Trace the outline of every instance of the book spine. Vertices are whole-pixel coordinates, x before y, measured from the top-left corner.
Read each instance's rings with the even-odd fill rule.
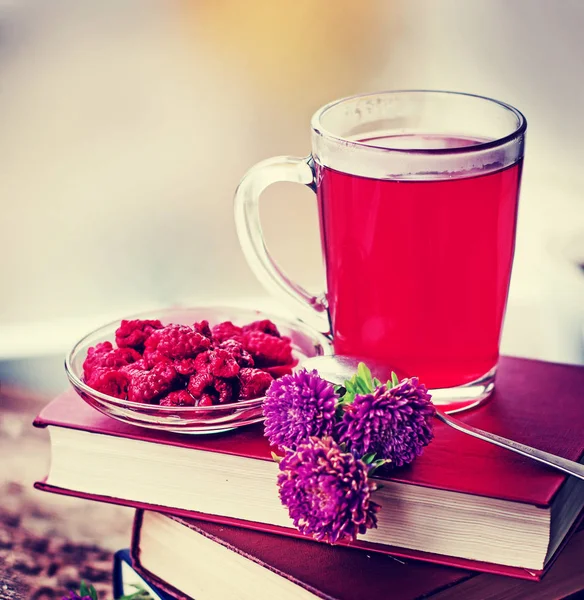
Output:
[[[132,566],[137,573],[147,581],[151,582],[161,590],[176,600],[196,600],[188,596],[184,595],[184,593],[158,577],[143,567],[140,561],[140,547],[139,542],[140,538],[140,534],[143,518],[143,511],[139,508],[135,514],[132,531],[132,538],[130,550],[130,554]]]

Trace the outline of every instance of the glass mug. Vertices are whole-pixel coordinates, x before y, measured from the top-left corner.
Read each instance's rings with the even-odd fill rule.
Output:
[[[475,95],[436,91],[396,91],[355,96],[335,101],[318,110],[312,119],[312,154],[305,158],[277,157],[259,163],[244,176],[235,195],[235,220],[241,247],[253,271],[267,289],[284,301],[294,301],[297,316],[312,323],[317,314],[320,331],[331,333],[335,353],[380,359],[400,372],[417,377],[431,389],[435,403],[451,413],[477,405],[493,391],[514,252],[518,201],[527,121],[519,111],[504,103]],[[303,183],[316,191],[328,292],[317,298],[286,277],[268,252],[263,239],[259,213],[259,196],[268,185],[282,181]]]

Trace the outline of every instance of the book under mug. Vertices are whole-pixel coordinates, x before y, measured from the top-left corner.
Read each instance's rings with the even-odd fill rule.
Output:
[[[436,423],[434,440],[412,465],[379,477],[380,488],[374,499],[382,505],[377,529],[370,530],[353,544],[358,547],[460,567],[539,579],[573,529],[584,504],[584,482]],[[34,424],[49,429],[52,446],[51,468],[46,481],[35,484],[40,489],[173,513],[299,537],[278,497],[276,482],[278,470],[260,425],[217,436],[194,437],[156,431],[123,424],[98,413],[69,390],[43,409]],[[505,357],[500,362],[495,395],[487,405],[460,417],[467,423],[578,462],[584,453],[584,437],[580,429],[584,419],[584,368]]]

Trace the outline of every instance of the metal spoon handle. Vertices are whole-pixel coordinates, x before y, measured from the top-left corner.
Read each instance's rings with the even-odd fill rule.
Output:
[[[449,416],[437,410],[436,418],[448,425],[462,432],[482,440],[499,446],[537,461],[556,469],[584,480],[584,465],[557,456],[473,427]],[[374,375],[383,381],[387,381],[391,375],[391,369],[385,365],[376,361],[347,356],[334,356],[319,356],[306,359],[301,365],[308,369],[313,368],[318,370],[320,376],[334,383],[341,383],[352,376],[356,372],[358,364],[361,360],[366,363]]]
[[[584,465],[534,448],[479,429],[472,426],[468,425],[437,410],[436,418],[448,425],[462,432],[477,438],[494,444],[545,464],[549,466],[584,480]]]

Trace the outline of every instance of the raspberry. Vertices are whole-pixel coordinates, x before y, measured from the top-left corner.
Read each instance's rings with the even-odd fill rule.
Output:
[[[213,385],[214,388],[219,395],[219,399],[218,400],[219,404],[225,404],[237,399],[237,395],[234,388],[238,380],[232,380],[220,378],[215,378]]]
[[[219,347],[225,350],[230,353],[240,367],[254,367],[254,362],[252,356],[245,349],[241,343],[235,340],[227,340],[221,343]]]
[[[213,385],[214,378],[212,374],[208,371],[199,371],[194,375],[190,377],[189,382],[187,386],[187,390],[196,398],[200,398],[205,391],[205,389]]]
[[[285,337],[278,338],[257,330],[252,330],[244,333],[244,345],[247,351],[252,355],[256,367],[266,367],[289,364],[293,362],[292,350],[289,338]]]
[[[215,404],[215,397],[210,394],[206,393],[202,394],[200,398],[195,401],[196,402],[196,406],[201,407],[206,407],[211,406]]]
[[[135,372],[139,372],[148,371],[154,365],[149,365],[142,357],[141,359],[133,363],[123,366],[119,368],[120,371],[126,374],[131,378]]]
[[[246,400],[263,396],[271,384],[273,380],[270,374],[258,369],[244,368],[239,372],[240,392],[239,396],[240,400]]]
[[[145,347],[145,356],[149,362],[153,361],[158,362],[164,357],[174,360],[194,357],[200,352],[209,347],[211,343],[209,339],[197,332],[192,327],[181,325],[169,325],[163,329],[153,332],[146,342]]]
[[[229,321],[225,321],[213,327],[212,331],[213,339],[216,343],[220,343],[232,339],[239,341],[241,341],[243,332],[242,328],[235,325]]]
[[[239,372],[240,368],[234,357],[227,351],[223,349],[216,349],[211,352],[210,369],[211,373],[217,377],[228,378],[236,376]]]
[[[142,352],[146,341],[154,331],[163,328],[162,323],[158,320],[122,320],[120,325],[115,334],[116,343],[120,347],[130,347]]]
[[[209,371],[203,371],[191,376],[187,389],[194,398],[201,400],[210,396],[213,400],[213,404],[222,404],[230,402],[237,398],[236,390],[238,382],[236,378],[227,379],[213,376]]]
[[[110,341],[98,343],[95,347],[89,348],[83,364],[84,375],[86,380],[90,377],[93,370],[101,366],[101,363],[106,355],[114,349]]]
[[[268,319],[253,322],[247,325],[242,328],[244,333],[251,331],[260,331],[269,335],[277,337],[281,337],[278,329],[276,325]]]
[[[203,352],[195,360],[196,373],[207,372],[216,377],[230,378],[236,376],[239,371],[239,366],[231,354],[225,350],[219,349]]]
[[[239,372],[240,368],[233,355],[226,350],[219,348],[210,352],[209,361],[209,370],[213,376],[225,378],[235,377]]]
[[[179,390],[171,392],[160,400],[160,406],[195,406],[195,399],[185,390]]]
[[[168,392],[172,390],[177,379],[177,373],[173,366],[169,363],[158,363],[150,371],[133,372],[128,389],[128,400],[141,403],[151,403]]]
[[[88,350],[87,356],[83,364],[84,374],[85,378],[89,379],[94,370],[100,368],[117,369],[136,362],[141,358],[140,354],[135,350],[131,348],[113,348],[110,342],[103,342]]]
[[[173,364],[178,361],[171,360],[171,359],[155,350],[151,352],[146,350],[142,358],[142,361],[145,366],[145,370],[149,370],[153,368],[156,364],[166,363]]]
[[[128,386],[130,381],[128,375],[114,369],[102,368],[95,368],[92,372],[90,377],[87,382],[90,387],[99,392],[121,399],[125,399],[127,394]]]
[[[113,350],[113,345],[108,341],[98,343],[95,347],[89,348],[88,352],[88,356],[95,354],[104,354]]]
[[[196,367],[197,363],[195,358],[185,358],[173,362],[173,365],[178,373],[181,375],[188,376],[192,375],[197,371]]]
[[[199,322],[195,322],[193,326],[195,332],[199,333],[204,336],[210,339],[212,338],[212,333],[207,320],[204,320]]]

